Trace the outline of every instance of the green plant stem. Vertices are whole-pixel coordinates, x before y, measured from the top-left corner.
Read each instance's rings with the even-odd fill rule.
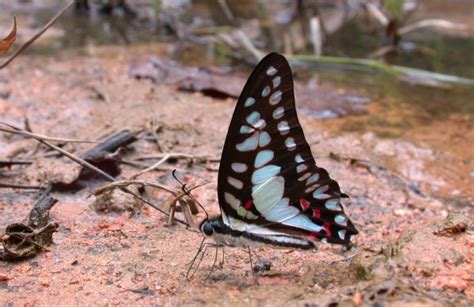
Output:
[[[355,66],[365,68],[384,73],[400,78],[405,77],[427,81],[434,81],[444,83],[452,83],[466,85],[474,85],[474,80],[451,75],[442,74],[419,69],[395,65],[390,65],[378,60],[341,57],[325,56],[303,55],[285,55],[289,61],[303,62],[307,62],[348,66]]]

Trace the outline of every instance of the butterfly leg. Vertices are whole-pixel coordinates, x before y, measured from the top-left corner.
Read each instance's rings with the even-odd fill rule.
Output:
[[[222,245],[222,258],[219,264],[219,268],[220,266],[221,270],[224,266],[225,260],[225,251],[224,247],[226,246]]]
[[[218,253],[220,245],[218,243],[214,245],[211,246],[215,246],[216,251],[215,254],[214,260],[210,270],[206,278],[205,279],[205,280],[209,279],[212,273],[213,272],[216,265],[217,260],[218,256]]]
[[[205,239],[204,237],[199,248],[196,254],[192,260],[189,266],[188,270],[186,274],[186,278],[189,282],[192,279],[194,275],[197,271],[210,243],[204,243]]]
[[[252,258],[252,252],[250,246],[247,246],[248,252],[249,257],[250,269],[255,279],[256,284],[259,284],[258,279],[258,277],[256,271],[254,270]]]

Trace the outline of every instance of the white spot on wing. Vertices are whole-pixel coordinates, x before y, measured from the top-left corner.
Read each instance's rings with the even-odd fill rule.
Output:
[[[264,119],[261,119],[257,121],[254,126],[257,129],[263,129],[266,125],[266,123]]]
[[[283,107],[279,107],[275,109],[273,113],[273,118],[276,119],[281,119],[279,118],[283,117],[284,113],[284,109]]]
[[[295,157],[295,162],[300,163],[304,162],[303,158],[302,158],[301,154],[296,154]]]
[[[255,168],[259,168],[265,165],[272,160],[274,156],[274,152],[271,150],[263,150],[258,153],[255,159],[255,163],[254,164]]]
[[[241,173],[245,172],[247,169],[247,165],[242,163],[233,163],[232,162],[231,167],[234,172]]]
[[[345,240],[346,230],[343,229],[343,230],[338,231],[338,234],[341,240]]]
[[[307,179],[307,178],[312,174],[308,172],[306,173],[300,177],[299,176],[298,181],[303,181]]]
[[[275,76],[277,77],[273,78],[272,83],[273,83],[273,87],[274,89],[278,87],[281,83],[281,77],[279,76]]]
[[[309,193],[314,191],[318,186],[319,188],[319,184],[315,184],[311,186],[309,186],[309,187],[305,189],[305,193]]]
[[[277,69],[275,67],[271,66],[267,69],[267,72],[266,70],[267,75],[272,76],[276,74],[277,73]]]
[[[285,135],[289,133],[290,129],[287,121],[282,121],[278,123],[277,127],[281,135]]]
[[[228,178],[227,176],[227,180],[229,184],[238,189],[242,189],[243,187],[243,182],[235,178],[229,176]]]
[[[292,150],[296,149],[296,144],[294,140],[294,138],[290,137],[285,140],[285,144],[287,148],[290,151],[294,151]]]
[[[278,90],[279,91],[275,91],[271,96],[269,102],[271,105],[275,105],[279,103],[282,97],[282,92]]]
[[[239,208],[240,204],[240,200],[239,200],[233,195],[227,192],[225,192],[224,195],[225,201],[235,210],[237,210]]]
[[[298,165],[296,169],[298,174],[299,173],[300,173],[306,170],[307,170],[307,166],[305,164],[302,164]]]
[[[262,91],[262,97],[265,97],[269,95],[271,90],[269,86],[265,86],[263,90]]]

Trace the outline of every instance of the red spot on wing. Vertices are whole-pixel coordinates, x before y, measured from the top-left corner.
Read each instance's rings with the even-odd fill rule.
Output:
[[[326,233],[326,235],[329,239],[331,237],[330,224],[326,222],[324,225],[324,229]]]
[[[252,204],[253,206],[252,200],[250,200],[246,202],[243,206],[246,210],[250,210],[252,208]]]
[[[318,218],[319,219],[321,215],[321,214],[319,209],[312,209],[313,213],[313,217],[316,218]]]
[[[309,207],[310,203],[306,200],[302,198],[301,200],[300,198],[300,205],[303,211],[304,211]]]
[[[319,234],[317,233],[311,233],[309,237],[310,237],[311,240],[317,240],[319,238]]]

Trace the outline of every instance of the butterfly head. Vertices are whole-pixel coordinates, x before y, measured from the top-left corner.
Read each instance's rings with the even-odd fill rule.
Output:
[[[226,232],[226,228],[225,224],[224,224],[221,216],[217,216],[217,217],[206,219],[202,221],[199,227],[200,231],[204,234],[205,237],[215,237]]]
[[[210,221],[210,220],[207,219],[203,221],[200,226],[200,231],[206,236],[212,236],[214,232],[214,228]]]

